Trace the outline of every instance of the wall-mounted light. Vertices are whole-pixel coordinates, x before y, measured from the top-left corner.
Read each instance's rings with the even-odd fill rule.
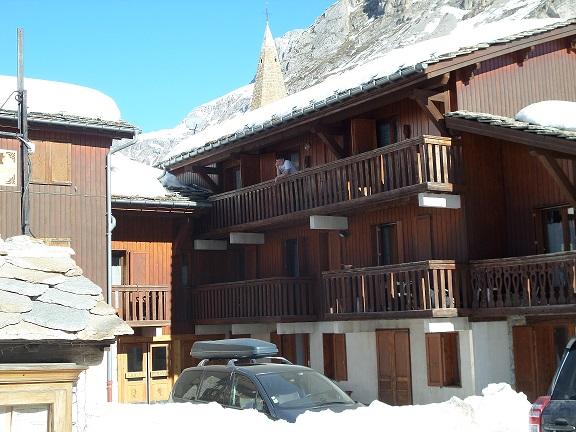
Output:
[[[346,238],[349,234],[350,233],[346,230],[340,230],[338,233],[339,237],[344,238]]]
[[[305,151],[309,151],[310,149],[310,145],[307,141],[304,145],[304,149]]]

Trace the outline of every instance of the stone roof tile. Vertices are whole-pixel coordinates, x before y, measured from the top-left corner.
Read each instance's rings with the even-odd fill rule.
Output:
[[[46,328],[71,332],[77,332],[86,328],[90,315],[87,310],[81,310],[65,306],[37,301],[33,301],[31,311],[22,314],[23,320]]]
[[[35,300],[40,302],[57,304],[70,307],[77,309],[84,309],[88,310],[93,308],[97,304],[97,300],[96,296],[90,295],[83,295],[75,294],[54,288],[50,288]]]
[[[32,308],[32,303],[31,299],[27,296],[14,293],[6,291],[0,290],[0,312],[13,313],[21,313],[30,311]]]
[[[87,278],[83,276],[78,276],[74,277],[69,277],[65,278],[63,282],[56,285],[54,287],[60,290],[75,294],[90,295],[96,295],[101,294],[102,290],[99,286],[95,284]]]
[[[49,286],[44,284],[35,284],[18,280],[7,278],[0,277],[0,290],[7,291],[28,296],[33,297],[38,296],[42,294],[47,290]]]

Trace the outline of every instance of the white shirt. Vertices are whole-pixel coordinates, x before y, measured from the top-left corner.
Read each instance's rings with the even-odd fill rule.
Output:
[[[286,159],[285,159],[283,164],[278,167],[279,174],[292,174],[297,172],[296,168],[294,166],[290,160]]]

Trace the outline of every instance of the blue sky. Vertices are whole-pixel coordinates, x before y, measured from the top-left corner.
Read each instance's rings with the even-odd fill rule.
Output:
[[[0,19],[0,75],[16,75],[16,28],[24,27],[25,57],[25,71],[27,77],[68,82],[97,89],[114,98],[121,109],[123,118],[146,131],[173,127],[194,107],[248,83],[254,76],[265,23],[265,7],[269,8],[271,27],[275,38],[292,29],[308,27],[334,0],[116,0],[2,0]]]

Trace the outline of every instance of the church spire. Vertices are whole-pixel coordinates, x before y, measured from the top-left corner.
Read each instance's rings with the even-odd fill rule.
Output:
[[[253,110],[287,96],[283,74],[281,68],[275,43],[270,28],[267,15],[263,44],[262,44],[251,104],[251,110]]]

